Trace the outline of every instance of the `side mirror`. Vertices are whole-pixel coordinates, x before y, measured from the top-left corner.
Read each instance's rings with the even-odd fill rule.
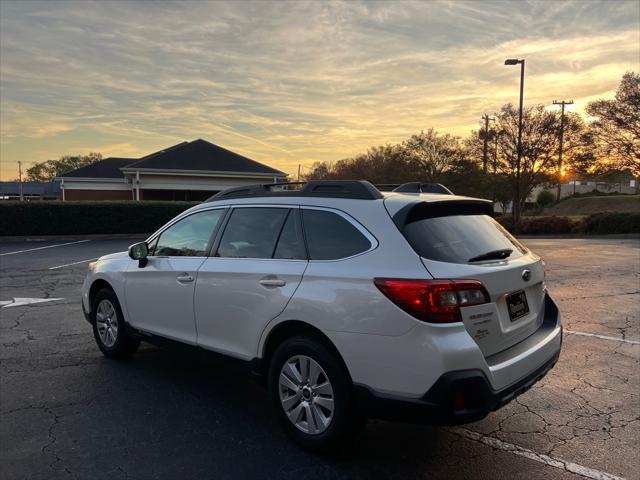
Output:
[[[147,258],[148,254],[148,246],[146,242],[140,242],[130,246],[128,250],[128,254],[130,258],[134,260],[138,260],[139,264],[139,268],[144,268],[148,262]]]

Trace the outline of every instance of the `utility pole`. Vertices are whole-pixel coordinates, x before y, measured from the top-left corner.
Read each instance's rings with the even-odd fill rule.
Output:
[[[297,181],[300,182],[301,172],[301,164],[298,164]]]
[[[488,158],[488,151],[489,121],[492,121],[496,119],[489,117],[486,113],[482,117],[485,122],[484,134],[483,151],[483,173],[487,174]]]
[[[493,164],[492,192],[492,199],[495,209],[496,196],[497,174],[498,160],[498,156],[499,138],[502,132],[497,130],[496,129],[494,141]]]
[[[563,149],[563,139],[565,116],[565,105],[573,105],[573,100],[566,101],[564,100],[554,100],[553,103],[555,105],[561,105],[561,119],[559,137],[559,152],[557,186],[557,201],[559,201],[561,196],[562,173],[563,159],[562,161]]]
[[[19,169],[19,195],[20,201],[23,201],[24,199],[23,193],[22,178],[22,161],[18,161]]]
[[[499,131],[496,131],[495,137],[494,154],[493,170],[494,176],[497,172],[498,158],[498,149],[500,133]]]

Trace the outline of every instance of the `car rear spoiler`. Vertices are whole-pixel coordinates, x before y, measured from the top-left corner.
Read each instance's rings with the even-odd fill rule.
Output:
[[[406,205],[393,215],[393,220],[397,227],[401,230],[408,224],[420,220],[430,218],[457,215],[485,215],[494,216],[494,211],[493,204],[490,200],[474,199],[460,199],[460,200],[430,201],[417,201]]]

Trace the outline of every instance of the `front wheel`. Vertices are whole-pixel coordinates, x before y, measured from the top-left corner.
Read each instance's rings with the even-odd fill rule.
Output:
[[[110,288],[102,288],[93,299],[91,317],[93,328],[94,337],[99,348],[105,356],[113,358],[122,358],[132,355],[137,349],[141,341],[132,337],[129,332],[123,316],[121,308],[115,293]]]
[[[334,451],[353,438],[363,424],[363,418],[359,415],[355,406],[352,383],[343,365],[333,352],[322,343],[314,338],[300,336],[285,340],[277,349],[273,355],[269,371],[269,391],[276,413],[287,434],[303,447],[317,451]]]

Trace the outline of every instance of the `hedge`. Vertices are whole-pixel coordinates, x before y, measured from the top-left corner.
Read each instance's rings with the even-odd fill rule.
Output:
[[[588,234],[597,235],[631,233],[640,233],[640,213],[626,213],[604,212],[590,215],[582,219],[574,220],[569,217],[559,216],[534,216],[521,218],[517,234],[527,235],[546,234]],[[501,216],[496,218],[508,231],[513,231],[513,218],[509,216]]]
[[[640,233],[640,213],[621,213],[605,212],[591,215],[582,221],[582,228],[585,233],[590,234],[613,234],[636,233]]]
[[[0,201],[0,236],[53,235],[120,234],[151,233],[178,214],[198,203],[192,202],[154,202],[150,201],[138,202],[125,201],[117,202],[52,202],[48,201],[34,202]],[[559,216],[522,217],[518,234],[530,235],[543,234],[603,234],[640,233],[640,214],[604,212],[591,215],[579,220],[573,220],[569,217]],[[511,216],[501,216],[496,219],[509,230],[513,232],[513,221]]]
[[[154,202],[150,201],[138,202],[125,201],[75,202],[46,201],[30,202],[2,201],[0,205],[0,236],[51,235],[120,234],[129,234],[148,233],[154,231],[176,215],[196,204],[191,202]]]
[[[533,216],[529,217],[521,217],[518,230],[518,234],[567,234],[577,232],[578,228],[577,224],[567,217],[545,216]],[[513,224],[513,218],[510,216],[501,216],[496,219],[509,231],[514,231]]]

